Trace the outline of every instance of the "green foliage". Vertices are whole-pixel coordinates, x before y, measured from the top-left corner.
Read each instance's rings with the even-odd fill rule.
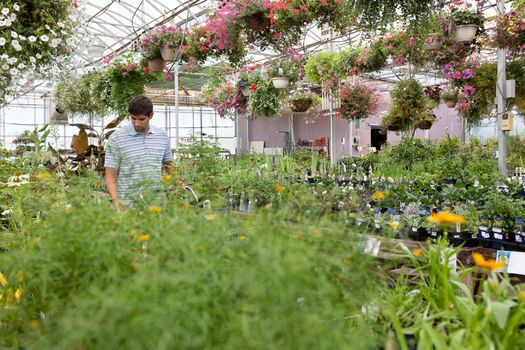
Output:
[[[257,88],[254,90],[250,96],[248,104],[248,111],[253,115],[262,115],[266,117],[270,118],[274,117],[278,115],[280,111],[280,93],[273,85],[272,80],[263,80],[257,84]]]

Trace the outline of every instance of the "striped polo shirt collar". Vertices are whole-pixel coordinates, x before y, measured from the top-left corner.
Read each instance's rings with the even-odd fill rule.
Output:
[[[131,122],[127,125],[127,127],[128,131],[131,137],[132,136],[140,135],[140,133],[136,132],[136,131]],[[153,134],[157,133],[154,126],[150,124],[148,134]]]

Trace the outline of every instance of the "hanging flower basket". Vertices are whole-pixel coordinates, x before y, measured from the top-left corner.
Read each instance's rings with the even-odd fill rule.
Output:
[[[154,58],[149,60],[148,61],[148,67],[150,72],[162,72],[164,71],[165,63],[164,59],[160,58]]]
[[[460,25],[455,28],[454,37],[456,42],[468,42],[473,40],[476,36],[478,30],[478,26],[474,24],[469,24],[467,25]]]
[[[160,51],[161,51],[161,55],[163,60],[170,62],[170,61],[174,61],[175,59],[178,55],[178,50],[175,49],[167,46],[166,47],[162,47]]]
[[[428,51],[436,51],[440,49],[442,45],[442,42],[434,39],[435,40],[430,41],[430,40],[425,42],[424,44],[424,48]]]
[[[433,122],[428,120],[422,120],[420,121],[419,121],[414,124],[416,127],[417,128],[423,130],[427,130],[431,128],[433,124]]]
[[[445,102],[447,106],[447,107],[452,108],[454,108],[456,105],[456,101],[454,100],[446,100]]]
[[[313,102],[311,98],[304,98],[306,99],[302,99],[290,100],[290,108],[291,108],[293,112],[299,113],[301,112],[305,112],[311,107]]]
[[[273,77],[272,80],[274,87],[278,89],[283,89],[287,87],[289,83],[289,79],[285,77]]]
[[[252,14],[245,17],[246,23],[249,29],[256,30],[262,30],[269,27],[270,25],[270,18],[266,17],[264,12],[259,12]]]

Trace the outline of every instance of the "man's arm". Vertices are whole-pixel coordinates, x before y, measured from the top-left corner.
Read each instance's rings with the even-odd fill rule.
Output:
[[[117,183],[117,169],[108,167],[105,167],[105,177],[106,187],[109,194],[113,202],[113,204],[116,210],[119,211],[123,208],[123,204],[118,194]]]
[[[168,162],[163,162],[163,169],[166,173],[171,174],[173,168],[172,165],[172,161],[166,161]]]

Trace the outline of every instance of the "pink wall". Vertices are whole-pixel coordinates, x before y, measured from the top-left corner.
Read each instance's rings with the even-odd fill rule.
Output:
[[[247,152],[249,145],[248,141],[265,141],[265,147],[284,147],[284,135],[276,131],[281,130],[289,130],[289,116],[290,110],[285,110],[280,118],[269,119],[262,116],[248,121],[243,118],[239,122],[239,129],[241,140],[241,148],[243,152]],[[461,120],[454,109],[448,108],[445,104],[441,104],[434,111],[438,119],[429,131],[417,130],[415,136],[419,138],[428,138],[433,141],[442,139],[447,133],[452,137],[461,137]],[[296,114],[293,118],[293,123],[295,142],[299,140],[313,140],[318,138],[330,136],[330,120],[326,117],[320,117],[313,119],[308,118],[303,114]],[[381,112],[388,110],[391,103],[388,92],[381,95],[380,112],[375,115],[360,122],[360,127],[356,128],[354,123],[352,136],[359,136],[359,144],[355,144],[352,148],[352,154],[356,156],[367,152],[371,142],[371,126],[381,126]],[[336,141],[335,145],[338,158],[350,154],[349,143],[349,123],[346,119],[336,118]],[[387,132],[387,143],[393,145],[399,143],[402,135],[394,132]],[[249,134],[248,136],[247,123],[249,123]]]

